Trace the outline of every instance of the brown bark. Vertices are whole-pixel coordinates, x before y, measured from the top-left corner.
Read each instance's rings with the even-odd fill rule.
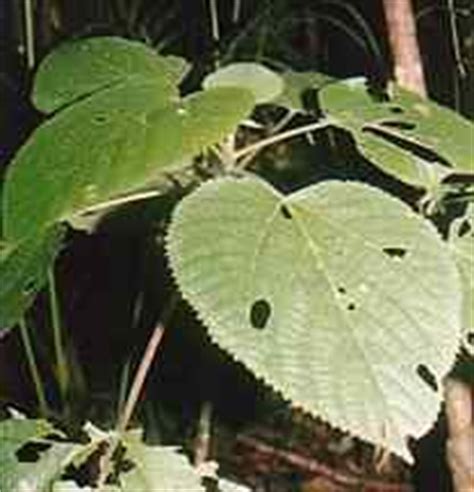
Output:
[[[470,492],[474,491],[474,435],[473,412],[473,389],[458,381],[448,379],[445,384],[446,398],[446,412],[448,421],[449,437],[447,444],[447,456],[449,464],[453,473],[453,479],[456,492]]]
[[[417,39],[416,28],[416,24],[411,0],[383,0],[384,10],[392,55],[394,68],[394,76],[397,83],[406,88],[423,96],[426,96],[426,86],[423,69],[423,66]]]

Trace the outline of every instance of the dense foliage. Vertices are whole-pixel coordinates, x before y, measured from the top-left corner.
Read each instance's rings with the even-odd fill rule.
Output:
[[[205,77],[200,91],[183,95],[178,87],[190,66],[181,58],[161,56],[141,43],[105,36],[66,44],[45,58],[37,73],[31,100],[47,116],[18,152],[9,166],[2,193],[0,324],[3,330],[13,329],[46,281],[67,229],[86,217],[107,214],[117,207],[162,196],[178,184],[187,196],[176,203],[167,232],[162,234],[177,290],[194,310],[215,343],[294,405],[349,433],[412,461],[406,439],[423,435],[435,422],[442,402],[441,381],[453,365],[461,346],[472,351],[472,252],[474,237],[472,206],[466,207],[474,174],[471,143],[472,124],[453,111],[392,86],[386,91],[373,91],[365,79],[337,80],[319,73],[277,73],[257,63],[228,64]],[[83,442],[74,442],[44,422],[17,418],[1,423],[2,442],[0,448],[1,489],[21,492],[29,483],[29,467],[41,467],[42,475],[35,474],[35,491],[80,490],[64,473],[88,459],[100,446],[122,450],[118,466],[98,474],[112,477],[103,490],[146,491],[156,479],[168,490],[202,490],[198,474],[175,449],[144,445],[139,434],[83,429]],[[380,183],[367,183],[359,176],[342,179],[336,170],[287,194],[292,185],[276,167],[271,151],[283,141],[307,150],[322,144],[325,138],[341,167],[353,168],[350,155],[380,170]],[[42,443],[39,460],[30,465],[20,462],[16,453],[26,442]],[[385,182],[402,182],[412,195],[406,196]],[[452,197],[462,200],[454,211],[450,206]],[[261,136],[269,117],[275,124]],[[319,162],[305,162],[306,167],[318,169]],[[292,156],[284,169],[292,171]]]

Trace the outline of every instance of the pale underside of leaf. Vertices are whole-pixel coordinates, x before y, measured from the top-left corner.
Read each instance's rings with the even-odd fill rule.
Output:
[[[461,299],[458,274],[448,251],[432,228],[402,203],[380,191],[361,184],[328,182],[306,188],[292,195],[284,196],[258,178],[223,178],[206,184],[181,202],[174,214],[167,241],[169,257],[178,286],[219,345],[298,406],[325,419],[334,425],[412,461],[406,442],[408,436],[419,437],[427,431],[437,417],[441,400],[440,381],[452,364],[459,344]],[[421,366],[433,377],[434,390],[419,375]]]
[[[368,93],[364,80],[357,79],[327,85],[319,92],[322,109],[339,122],[342,127],[352,132],[362,154],[387,173],[411,185],[426,189],[433,186],[434,175],[438,184],[447,176],[454,173],[474,173],[473,148],[473,124],[455,112],[397,87],[390,101],[377,102]]]
[[[127,451],[127,458],[133,462],[134,467],[121,475],[122,491],[127,492],[205,492],[200,482],[200,477],[184,455],[180,454],[176,448],[167,446],[153,446],[145,444],[141,439],[141,432],[132,431],[128,433],[124,440]]]
[[[470,204],[465,214],[460,218],[455,220],[451,227],[449,237],[449,242],[453,250],[454,254],[461,276],[463,288],[463,315],[464,347],[474,356],[474,204]]]

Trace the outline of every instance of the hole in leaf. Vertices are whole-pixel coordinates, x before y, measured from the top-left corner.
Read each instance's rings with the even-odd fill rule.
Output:
[[[28,296],[32,294],[35,289],[35,280],[33,279],[29,279],[24,286],[23,290],[23,294],[26,296]]]
[[[467,235],[471,232],[472,228],[471,225],[468,220],[464,220],[466,221],[463,221],[459,229],[458,235],[460,238]]]
[[[354,303],[349,303],[347,307],[348,310],[351,311],[355,311],[356,309],[356,304]]]
[[[339,286],[338,289],[337,289],[340,294],[345,294],[347,293],[346,289],[342,286]]]
[[[288,219],[292,219],[292,215],[290,211],[286,205],[282,205],[280,208],[280,211],[284,218]]]
[[[263,329],[267,324],[269,320],[271,313],[271,307],[269,303],[265,299],[261,299],[254,302],[251,307],[250,314],[250,321],[253,327],[259,329]]]
[[[407,253],[407,251],[405,248],[397,247],[385,247],[387,248],[383,248],[383,252],[387,255],[393,258],[397,258],[400,259],[404,257]]]
[[[96,115],[94,118],[94,122],[97,123],[102,124],[106,122],[107,122],[107,117],[104,115]]]
[[[383,126],[390,128],[394,128],[402,130],[413,130],[416,128],[416,124],[410,122],[400,121],[387,121],[379,123]]]
[[[471,333],[468,333],[467,337],[467,341],[469,344],[474,346],[474,332],[469,332]]]
[[[457,173],[453,172],[448,175],[441,180],[442,185],[443,184],[470,185],[474,184],[474,176],[470,173]]]
[[[388,109],[393,113],[398,114],[400,114],[404,112],[402,108],[397,106],[393,106]]]
[[[438,391],[438,385],[435,377],[428,367],[423,364],[418,365],[418,366],[416,371],[419,377],[434,391]]]
[[[18,461],[32,463],[38,461],[40,458],[41,453],[42,453],[51,447],[51,444],[46,443],[32,442],[27,442],[20,447],[15,453]]]
[[[435,162],[449,169],[453,167],[452,164],[435,151],[430,148],[422,146],[423,145],[405,139],[402,134],[398,136],[383,130],[383,125],[380,125],[376,128],[368,126],[363,128],[362,131],[373,135],[391,143],[401,148],[410,152],[425,161],[427,164]]]

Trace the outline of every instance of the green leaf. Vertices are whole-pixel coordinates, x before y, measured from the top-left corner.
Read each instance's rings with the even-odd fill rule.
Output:
[[[384,171],[409,184],[423,188],[433,187],[433,178],[438,183],[447,176],[456,172],[473,173],[472,146],[473,126],[470,122],[455,112],[396,86],[390,101],[377,102],[368,94],[364,78],[356,78],[343,81],[323,87],[319,93],[322,109],[331,117],[335,119],[337,124],[353,133],[361,153]],[[433,153],[433,162],[428,162],[428,156],[420,159],[420,151],[428,151]],[[418,155],[413,152],[415,148],[419,150]]]
[[[205,492],[200,482],[200,478],[197,472],[190,464],[184,455],[180,454],[175,447],[151,446],[143,443],[141,439],[141,432],[132,431],[126,435],[123,442],[127,451],[126,458],[133,462],[134,468],[120,475],[123,492],[166,492],[170,491],[177,492]]]
[[[277,105],[282,106],[294,111],[306,112],[309,109],[317,110],[317,98],[315,95],[314,100],[306,101],[307,95],[312,91],[318,91],[324,86],[334,81],[335,79],[323,73],[315,72],[295,72],[289,71],[281,74],[284,84],[284,91],[273,103]]]
[[[464,344],[467,350],[474,355],[474,316],[474,203],[471,203],[463,217],[455,220],[450,228],[449,239],[461,276],[463,288],[463,314]]]
[[[24,312],[30,305],[38,291],[42,288],[47,279],[47,272],[59,251],[64,232],[62,228],[54,228],[44,234],[34,235],[11,245],[4,241],[0,247],[0,332],[4,329],[11,327],[18,321]]]
[[[379,190],[358,183],[326,182],[308,187],[285,197],[262,180],[250,177],[219,179],[205,184],[182,201],[175,210],[167,240],[169,259],[179,288],[208,328],[212,337],[219,345],[298,406],[361,438],[368,440],[412,461],[406,442],[408,436],[419,437],[430,428],[438,414],[442,397],[441,380],[453,363],[459,343],[461,318],[461,288],[457,270],[448,249],[430,225],[403,203]],[[422,378],[423,373],[431,373],[433,388]]]
[[[155,179],[159,174],[173,169],[208,146],[219,141],[233,131],[237,125],[253,108],[254,100],[249,92],[241,89],[217,88],[194,94],[178,102],[164,106],[158,86],[153,83],[138,82],[112,87],[63,110],[36,130],[8,168],[3,198],[4,232],[6,238],[13,242],[40,232],[50,224],[68,218],[88,208],[146,185]]]
[[[23,492],[18,489],[19,482],[25,478],[24,473],[24,463],[20,462],[16,454],[27,442],[40,440],[46,435],[53,431],[52,427],[46,420],[36,420],[23,418],[7,419],[0,422],[0,491],[4,492]]]
[[[161,57],[151,48],[139,42],[113,37],[99,37],[65,43],[48,55],[41,64],[35,77],[32,98],[36,107],[47,114],[79,99],[118,85],[125,85],[142,79],[153,83],[157,92],[165,103],[178,97],[177,82],[186,69],[184,60],[177,57]]]
[[[203,83],[204,88],[225,87],[236,87],[246,89],[252,92],[257,103],[261,104],[270,102],[279,96],[282,92],[284,87],[284,83],[279,75],[262,65],[256,63],[242,62],[238,62],[226,66],[217,70],[206,77]]]

